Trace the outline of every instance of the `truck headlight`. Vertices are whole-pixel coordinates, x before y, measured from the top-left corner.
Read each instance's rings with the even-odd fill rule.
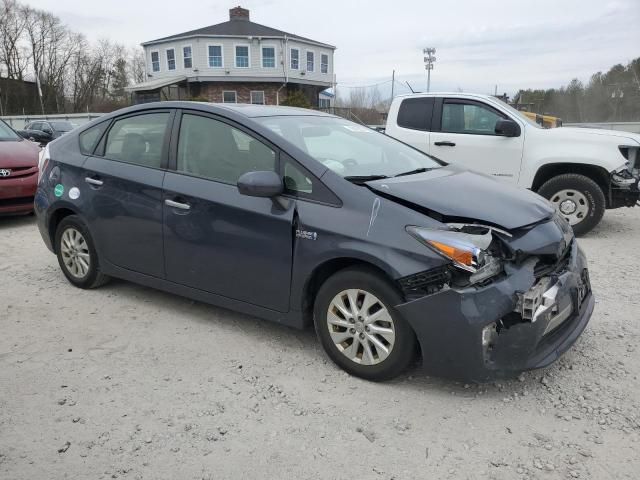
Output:
[[[492,241],[492,234],[489,229],[483,234],[471,234],[446,230],[442,230],[432,229],[414,226],[406,226],[407,232],[421,243],[432,249],[437,253],[451,260],[455,266],[473,274],[480,271],[484,267],[494,263],[493,258],[487,251]]]

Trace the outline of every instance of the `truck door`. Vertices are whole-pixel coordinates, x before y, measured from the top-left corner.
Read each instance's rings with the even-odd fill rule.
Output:
[[[495,133],[495,122],[500,119],[508,119],[507,115],[483,102],[469,99],[445,98],[436,100],[434,111],[434,119],[430,136],[430,154],[446,162],[462,166],[466,168],[505,179],[514,183],[518,182],[524,143],[524,136],[522,131],[518,137],[506,137]]]

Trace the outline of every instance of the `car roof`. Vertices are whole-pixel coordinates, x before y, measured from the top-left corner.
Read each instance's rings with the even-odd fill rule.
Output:
[[[302,108],[282,106],[243,104],[216,103],[184,101],[165,101],[161,102],[154,102],[137,105],[113,112],[108,117],[139,111],[161,108],[175,108],[194,109],[222,114],[229,112],[237,114],[249,118],[280,116],[312,116],[335,117],[335,116],[316,110]]]
[[[396,97],[401,97],[405,98],[410,97],[444,97],[442,96],[451,97],[469,97],[489,99],[494,97],[490,95],[477,93],[457,92],[414,92],[416,93],[411,93],[399,95],[396,95]]]

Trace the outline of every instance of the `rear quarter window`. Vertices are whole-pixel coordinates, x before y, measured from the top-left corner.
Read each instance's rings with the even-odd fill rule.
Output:
[[[79,136],[80,152],[86,155],[92,155],[96,146],[102,135],[108,126],[109,122],[103,122],[90,128],[81,133]]]
[[[430,97],[422,97],[420,98],[411,98],[405,99],[401,102],[398,113],[397,122],[398,126],[401,127],[415,130],[428,131],[431,129],[431,121],[433,110],[434,98]]]

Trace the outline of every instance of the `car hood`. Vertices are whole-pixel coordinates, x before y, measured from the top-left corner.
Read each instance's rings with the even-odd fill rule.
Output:
[[[21,141],[0,141],[0,168],[11,168],[37,166],[38,160],[39,147],[33,143],[26,140]]]
[[[457,219],[472,220],[501,227],[510,230],[537,223],[551,217],[554,210],[549,202],[533,192],[517,187],[491,177],[450,165],[423,173],[367,182],[368,187],[387,198],[400,200],[429,210],[453,220]]]
[[[568,139],[577,141],[594,138],[594,136],[598,136],[600,141],[607,139],[616,145],[627,144],[631,141],[631,145],[636,144],[640,145],[640,134],[616,130],[594,128],[572,127],[562,127],[560,128],[546,129],[544,134],[560,137],[564,137]]]

